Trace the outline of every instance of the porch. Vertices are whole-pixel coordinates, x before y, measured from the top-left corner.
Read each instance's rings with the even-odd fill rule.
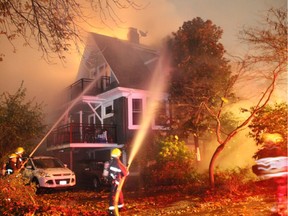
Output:
[[[75,147],[82,148],[95,146],[96,147],[102,146],[109,147],[112,143],[113,145],[117,144],[116,125],[94,124],[72,123],[67,124],[59,126],[59,127],[52,131],[50,135],[47,138],[47,149],[52,150],[64,148]]]

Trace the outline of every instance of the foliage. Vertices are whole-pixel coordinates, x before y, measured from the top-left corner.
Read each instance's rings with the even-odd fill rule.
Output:
[[[224,137],[221,122],[221,117],[223,109],[223,104],[227,101],[222,99],[223,102],[218,110],[214,110],[204,104],[208,112],[215,118],[216,124],[215,128],[217,140],[219,144],[212,156],[209,166],[209,172],[210,184],[213,189],[215,185],[214,174],[215,162],[225,147],[233,137],[246,127],[253,119],[255,115],[263,109],[269,102],[278,82],[280,81],[281,75],[287,74],[287,8],[272,9],[268,11],[267,16],[263,19],[263,23],[260,27],[246,28],[242,31],[242,40],[252,46],[251,47],[252,54],[247,54],[243,60],[241,58],[239,70],[235,76],[235,81],[240,80],[245,80],[247,82],[252,80],[257,82],[256,84],[265,83],[260,95],[255,101],[255,105],[248,115],[243,121],[238,123],[236,127]],[[248,77],[245,77],[245,73],[247,73]],[[256,86],[255,82],[252,83]]]
[[[190,150],[189,150],[184,141],[179,140],[178,136],[174,136],[170,135],[164,139],[158,139],[156,142],[157,149],[155,149],[156,153],[156,158],[155,164],[148,167],[144,172],[145,180],[144,180],[147,185],[180,185],[195,180],[197,174],[195,168],[195,154]]]
[[[275,156],[287,156],[287,131],[288,119],[287,121],[288,113],[288,104],[284,103],[275,103],[274,106],[269,105],[257,113],[249,126],[250,130],[249,134],[256,142],[256,143],[260,148],[254,155],[255,158],[259,158]],[[280,134],[283,138],[277,142],[270,143],[263,140],[263,135],[268,134],[266,133],[273,134]],[[274,151],[277,150],[277,152]]]
[[[29,184],[28,179],[22,178],[21,173],[17,173],[0,178],[0,187],[1,191],[0,196],[0,215],[5,215],[9,216],[16,215],[36,215],[47,216],[51,215],[55,216],[72,215],[84,215],[88,216],[97,215],[101,216],[107,215],[104,204],[95,204],[95,192],[93,192],[93,196],[89,197],[85,193],[85,198],[83,201],[84,194],[79,192],[78,196],[74,198],[74,194],[69,191],[65,191],[61,196],[63,197],[59,198],[59,194],[49,194],[47,189],[46,194],[36,195],[36,188],[34,184]],[[50,195],[50,199],[46,199],[48,194]],[[78,205],[75,207],[76,203]],[[87,200],[90,199],[91,201]]]
[[[249,169],[238,169],[236,170],[227,170],[217,174],[220,191],[207,191],[206,184],[198,184],[197,186],[192,182],[179,186],[174,186],[150,187],[145,190],[141,189],[136,190],[130,187],[130,190],[124,189],[125,203],[126,210],[120,213],[120,215],[184,215],[237,215],[247,213],[250,215],[256,215],[260,212],[265,215],[269,215],[271,206],[274,204],[274,191],[268,192],[255,183],[248,186],[249,174]],[[109,191],[97,191],[78,188],[71,190],[54,190],[48,191],[39,195],[34,195],[35,187],[27,185],[21,178],[16,178],[11,175],[8,182],[8,178],[0,178],[0,215],[38,215],[45,216],[51,215],[72,216],[77,215],[90,216],[97,215],[101,216],[107,215],[107,211],[109,200]],[[6,201],[9,196],[10,202]],[[243,181],[243,185],[237,185],[242,183]]]
[[[219,42],[223,32],[221,28],[213,24],[210,20],[204,21],[198,17],[190,21],[184,22],[177,32],[173,33],[172,37],[168,39],[167,43],[171,52],[173,69],[171,72],[171,80],[169,92],[171,96],[171,101],[174,106],[172,116],[172,128],[181,136],[187,136],[192,133],[198,137],[209,128],[213,127],[211,123],[212,118],[206,111],[202,104],[204,103],[211,107],[215,107],[219,105],[224,97],[229,97],[233,96],[231,92],[231,86],[229,86],[231,71],[227,61],[224,57],[225,51],[223,45]]]
[[[249,188],[245,188],[239,187],[238,193],[229,193],[229,190],[217,191],[211,191],[203,190],[203,184],[196,187],[193,185],[185,185],[181,187],[170,186],[162,187],[151,187],[144,191],[131,190],[131,191],[124,190],[125,202],[125,210],[119,214],[124,216],[135,215],[201,215],[240,215],[238,214],[259,215],[259,211],[263,215],[271,215],[271,206],[276,203],[274,191],[269,191],[257,184],[251,184]],[[66,216],[75,216],[79,215],[88,216],[101,216],[107,215],[108,201],[109,191],[96,192],[92,190],[74,189],[76,190],[66,191],[59,190],[35,196],[36,206],[35,216],[57,215]],[[11,209],[7,209],[7,215],[32,215],[33,211],[24,211],[25,205],[22,212],[13,212],[16,205]],[[1,205],[0,215],[3,209]]]
[[[26,89],[24,88],[22,84],[14,95],[10,94],[7,92],[2,94],[0,98],[0,155],[0,162],[3,163],[7,155],[13,153],[17,147],[22,146],[26,152],[35,145],[35,141],[42,135],[44,130],[43,119],[42,104],[35,103],[35,105],[33,100],[26,102]]]
[[[29,0],[24,2],[12,0],[14,1],[0,1],[0,31],[2,36],[6,37],[14,47],[14,40],[20,38],[24,39],[26,45],[32,46],[33,42],[36,42],[43,55],[47,60],[53,52],[62,60],[65,58],[64,53],[71,49],[71,43],[78,47],[78,43],[82,41],[81,38],[81,25],[87,23],[92,17],[87,16],[87,11],[91,9],[96,13],[93,15],[99,15],[99,21],[105,22],[109,18],[116,22],[119,20],[116,11],[118,9],[132,7],[137,9],[142,8],[133,1],[127,0],[114,1],[114,0],[99,1],[93,0],[82,1],[76,0],[55,0]]]
[[[36,202],[35,187],[28,185],[27,179],[24,179],[20,173],[17,173],[0,178],[0,186],[1,190],[0,197],[0,214],[3,215],[29,215],[35,212],[37,208]]]
[[[240,39],[244,42],[249,44],[251,50],[255,51],[248,55],[247,62],[246,64],[250,64],[254,65],[259,63],[262,65],[261,69],[270,72],[275,70],[275,68],[283,73],[287,73],[287,34],[288,30],[287,21],[287,8],[288,7],[284,6],[279,8],[271,8],[268,10],[266,15],[261,23],[258,28],[248,27],[244,28],[240,33]],[[263,75],[264,71],[261,71],[260,75]]]
[[[215,175],[217,180],[217,181],[216,185],[222,189],[222,191],[235,194],[240,193],[244,186],[249,185],[250,182],[255,181],[256,177],[253,173],[251,167],[249,167],[251,166],[243,168],[237,167],[233,169],[225,170],[223,171],[217,170]]]
[[[234,113],[227,111],[229,112],[223,112],[221,116],[220,115],[220,120],[223,134],[227,135],[228,134],[236,128],[240,120],[239,116],[238,118]],[[215,126],[214,129],[215,131]]]

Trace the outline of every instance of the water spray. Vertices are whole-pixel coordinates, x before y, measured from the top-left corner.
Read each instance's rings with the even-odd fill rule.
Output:
[[[129,157],[127,167],[128,171],[133,161],[143,142],[145,137],[151,126],[154,119],[159,102],[163,97],[167,81],[167,73],[169,70],[169,64],[167,64],[165,56],[160,57],[158,63],[151,81],[149,90],[153,93],[149,97],[149,103],[147,109],[142,117],[141,121],[140,128],[137,132],[132,142],[132,148]],[[119,216],[118,206],[118,202],[119,196],[125,181],[126,177],[123,177],[120,182],[116,193],[114,202],[115,216]]]
[[[44,141],[50,134],[55,128],[63,118],[64,116],[68,114],[68,113],[74,106],[79,100],[82,96],[86,94],[95,84],[100,78],[101,75],[99,73],[93,80],[81,93],[78,97],[74,99],[67,109],[65,111],[58,119],[53,125],[50,129],[30,154],[29,157],[33,157],[32,156],[35,152],[41,145]]]

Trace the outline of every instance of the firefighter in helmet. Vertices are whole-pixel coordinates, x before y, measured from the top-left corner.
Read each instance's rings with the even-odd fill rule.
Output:
[[[111,158],[109,169],[109,177],[111,180],[111,186],[109,200],[109,215],[115,215],[115,201],[116,201],[118,209],[120,210],[122,209],[124,205],[124,201],[123,194],[121,190],[119,192],[119,198],[118,203],[115,199],[116,193],[118,189],[119,184],[122,178],[128,175],[128,170],[124,164],[120,161],[121,151],[120,149],[116,148],[111,151]]]
[[[17,169],[21,169],[22,167],[23,162],[23,158],[24,148],[23,147],[18,147],[15,151],[16,156],[17,154],[17,161],[16,163]]]
[[[287,215],[288,209],[287,184],[288,180],[288,165],[287,167],[288,161],[287,153],[283,148],[282,150],[282,145],[285,140],[284,140],[282,135],[278,133],[263,133],[262,138],[264,149],[259,156],[260,156],[260,159],[256,160],[256,164],[251,167],[254,173],[264,179],[272,179],[276,184],[276,205],[270,210],[278,215]]]
[[[17,169],[16,162],[17,164],[17,155],[14,153],[11,154],[7,157],[9,157],[9,161],[5,164],[3,165],[2,170],[2,174],[3,176],[13,174]]]

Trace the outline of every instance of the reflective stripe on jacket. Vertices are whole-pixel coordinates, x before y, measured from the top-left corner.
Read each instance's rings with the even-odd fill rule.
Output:
[[[112,159],[110,163],[109,172],[110,177],[114,180],[117,185],[117,181],[119,185],[119,183],[122,178],[122,177],[126,176],[128,172],[127,169],[120,160],[121,159],[116,158],[112,158]]]

